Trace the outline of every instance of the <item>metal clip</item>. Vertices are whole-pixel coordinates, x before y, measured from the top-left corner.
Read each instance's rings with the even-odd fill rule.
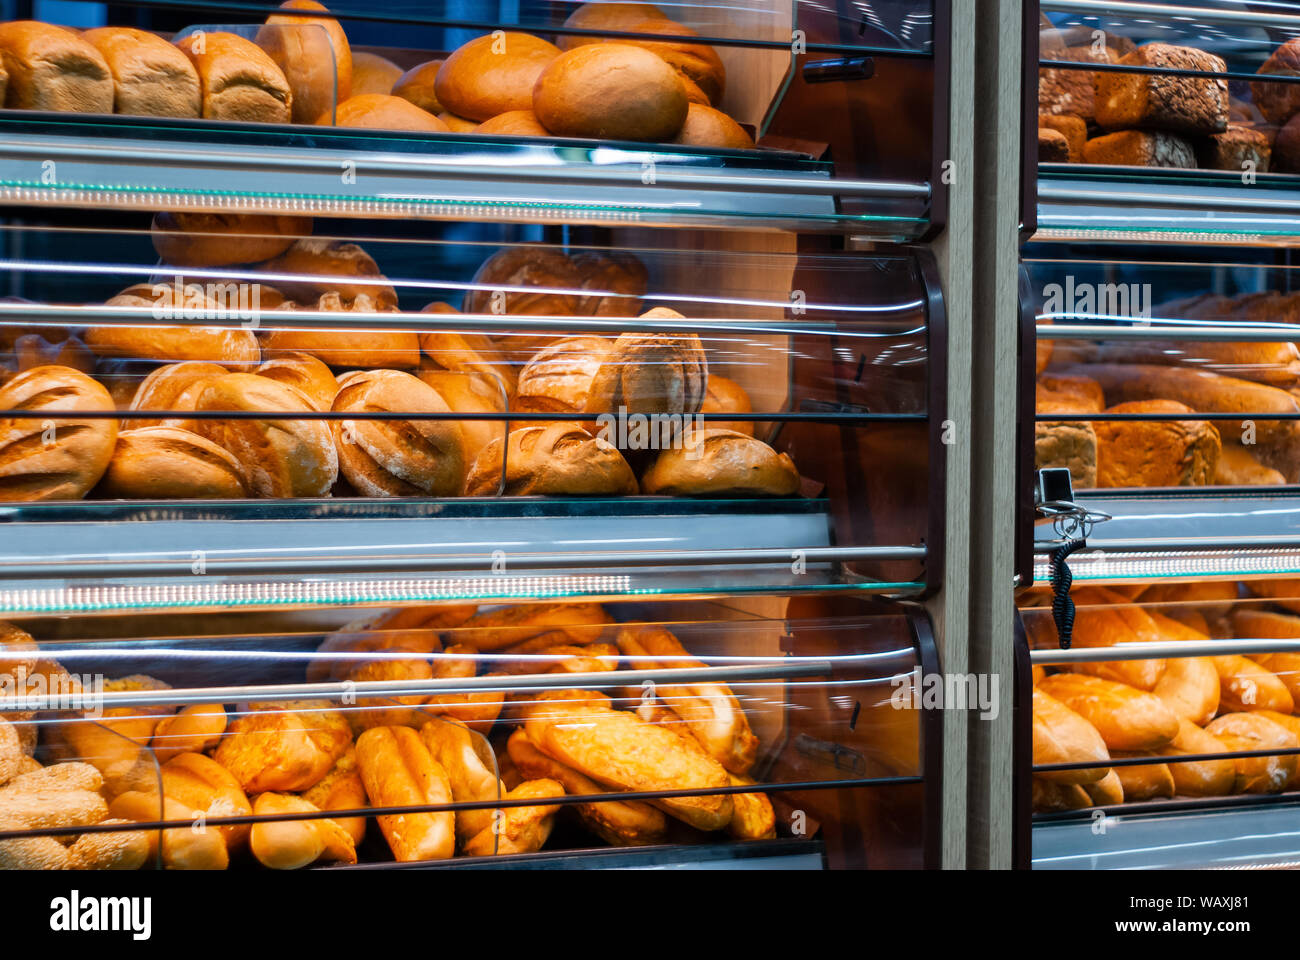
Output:
[[[1063,543],[1074,540],[1086,540],[1090,535],[1095,524],[1112,519],[1110,514],[1092,510],[1075,502],[1069,470],[1061,468],[1048,468],[1038,471],[1035,486],[1035,502],[1036,522],[1051,522],[1057,538],[1056,543]]]

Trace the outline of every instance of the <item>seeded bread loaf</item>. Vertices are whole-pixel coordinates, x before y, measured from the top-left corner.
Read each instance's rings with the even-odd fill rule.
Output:
[[[1268,173],[1272,151],[1268,137],[1258,130],[1240,124],[1232,123],[1225,132],[1213,134],[1203,140],[1197,142],[1196,149],[1199,166],[1206,169],[1240,172],[1250,169],[1257,173]],[[1252,164],[1253,168],[1246,166]]]
[[[1116,130],[1143,127],[1193,135],[1223,132],[1227,127],[1228,105],[1227,81],[1223,79],[1106,71],[1096,74],[1096,121],[1103,129]],[[1148,43],[1117,61],[1123,65],[1218,73],[1226,72],[1226,64],[1221,58],[1197,49],[1161,43]]]
[[[1156,130],[1124,130],[1119,132],[1107,134],[1088,140],[1084,148],[1084,162],[1091,164],[1180,168],[1194,168],[1196,164],[1195,152],[1190,142],[1172,133]]]

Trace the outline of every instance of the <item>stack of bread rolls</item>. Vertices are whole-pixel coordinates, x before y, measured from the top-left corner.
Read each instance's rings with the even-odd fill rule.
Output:
[[[741,385],[711,371],[699,336],[684,332],[598,336],[483,335],[455,329],[456,308],[437,301],[423,311],[448,317],[446,329],[278,327],[274,318],[302,311],[399,315],[398,294],[371,255],[355,244],[313,237],[310,217],[158,214],[152,232],[155,249],[175,275],[158,284],[133,284],[107,303],[178,321],[138,326],[111,324],[61,331],[62,342],[15,330],[10,342],[11,369],[0,377],[0,409],[57,410],[66,416],[14,418],[0,444],[0,500],[127,499],[521,496],[793,496],[802,485],[792,460],[755,437],[750,421],[704,421],[698,415],[750,414],[753,406]],[[463,304],[470,313],[630,317],[641,313],[648,280],[645,265],[623,252],[568,254],[544,245],[505,247],[481,266]],[[642,315],[688,327],[682,315],[661,306]],[[185,271],[220,277],[227,267],[242,281],[191,282]],[[230,320],[248,309],[252,322],[203,327],[203,318]],[[555,415],[554,420],[509,421],[512,412]]]
[[[94,719],[71,712],[48,724],[41,717],[0,722],[0,823],[3,829],[69,828],[67,843],[36,838],[0,841],[0,868],[213,869],[260,865],[274,870],[359,861],[368,825],[367,809],[536,799],[537,804],[377,815],[373,851],[384,848],[399,862],[528,853],[543,848],[558,816],[613,846],[650,845],[688,828],[745,840],[775,837],[775,814],[766,792],[709,794],[639,801],[556,803],[569,794],[592,797],[609,792],[693,790],[749,785],[761,748],[740,701],[724,683],[661,685],[650,698],[637,686],[616,698],[585,689],[358,699],[355,703],[304,701],[108,709]],[[588,672],[702,666],[671,631],[657,626],[619,625],[599,603],[551,603],[478,610],[474,605],[442,605],[382,612],[328,634],[305,673],[308,683]],[[0,663],[18,673],[76,682],[22,630],[0,623]],[[151,823],[175,820],[175,827],[76,836],[76,827],[107,822]],[[107,690],[167,689],[166,682],[136,674],[109,682]],[[253,822],[207,823],[228,817],[253,817]]]
[[[1035,428],[1037,467],[1068,467],[1078,487],[1147,487],[1212,485],[1277,485],[1300,481],[1300,428],[1295,421],[1270,419],[1270,415],[1300,414],[1300,353],[1294,343],[1181,342],[1176,344],[1134,341],[1066,342],[1040,341],[1036,407],[1040,417],[1056,413],[1092,416],[1091,421],[1038,421]],[[1152,307],[1152,315],[1173,320],[1243,322],[1300,322],[1300,295],[1267,292],[1226,296],[1205,293]],[[1187,415],[1186,420],[1105,420],[1108,413],[1126,414]],[[1197,420],[1196,413],[1240,413],[1240,420]]]
[[[341,24],[317,0],[286,0],[249,39],[232,32],[194,32],[175,41],[135,28],[104,27],[82,32],[32,20],[0,24],[0,101],[7,108],[284,124],[309,124],[429,133],[474,133],[510,136],[645,140],[718,148],[753,149],[753,138],[719,107],[726,85],[726,70],[717,52],[651,4],[596,3],[580,6],[564,24],[565,29],[655,35],[659,40],[563,33],[558,45],[528,33],[501,30],[472,40],[445,57],[418,63],[406,71],[382,57],[353,49]]]
[[[1074,771],[1035,771],[1033,794],[1036,811],[1058,811],[1160,798],[1224,796],[1235,793],[1279,793],[1300,788],[1300,654],[1197,656],[1194,645],[1212,639],[1300,638],[1300,617],[1272,609],[1252,597],[1266,598],[1284,609],[1300,609],[1300,582],[1284,580],[1159,584],[1122,590],[1088,586],[1072,591],[1077,607],[1073,638],[1076,647],[1114,646],[1134,642],[1170,642],[1188,645],[1187,654],[1169,658],[1081,663],[1065,668],[1034,669],[1034,764],[1097,763]],[[1056,630],[1041,589],[1020,598],[1031,648],[1054,648]],[[1111,766],[1106,761],[1144,756],[1174,758],[1181,754],[1225,756],[1193,761]],[[1233,753],[1273,749],[1298,751],[1261,757],[1232,757]]]

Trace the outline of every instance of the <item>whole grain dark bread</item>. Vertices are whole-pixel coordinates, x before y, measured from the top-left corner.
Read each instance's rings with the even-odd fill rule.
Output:
[[[1094,119],[1095,81],[1093,72],[1088,70],[1042,68],[1039,72],[1039,114],[1074,114],[1090,124]],[[1111,63],[1110,51],[1095,52],[1090,46],[1068,47],[1051,59],[1096,63]]]
[[[1185,168],[1194,168],[1196,164],[1195,152],[1190,143],[1177,135],[1162,131],[1126,130],[1093,138],[1084,145],[1084,162],[1091,164]]]
[[[1272,151],[1268,138],[1264,133],[1244,125],[1230,124],[1228,130],[1198,141],[1196,147],[1198,165],[1204,169],[1242,172],[1248,163],[1252,163],[1256,173],[1268,173]]]
[[[1271,164],[1275,172],[1300,173],[1300,114],[1296,114],[1279,130],[1274,144]]]
[[[1273,123],[1281,125],[1286,123],[1300,111],[1300,83],[1271,83],[1256,81],[1251,84],[1252,94],[1256,105],[1265,118]],[[1262,75],[1300,75],[1300,38],[1294,38],[1279,46],[1257,72]]]
[[[1039,114],[1038,123],[1040,130],[1044,128],[1058,132],[1064,136],[1068,145],[1068,163],[1083,163],[1083,149],[1087,139],[1087,125],[1080,117],[1066,114],[1055,115],[1051,114]]]
[[[1038,158],[1040,162],[1064,163],[1069,161],[1069,143],[1065,135],[1059,131],[1042,127],[1038,127]]]
[[[1095,94],[1096,122],[1104,129],[1148,128],[1190,134],[1212,134],[1227,130],[1228,92],[1226,79],[1174,76],[1164,74],[1105,72],[1096,75]],[[1220,73],[1227,71],[1225,62],[1217,56],[1194,48],[1160,43],[1148,43],[1117,61],[1124,65]]]

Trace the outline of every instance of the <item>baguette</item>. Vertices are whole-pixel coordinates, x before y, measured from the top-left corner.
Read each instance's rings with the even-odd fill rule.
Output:
[[[1300,741],[1300,717],[1271,710],[1255,711],[1260,715],[1276,723],[1287,730]],[[1300,786],[1300,757],[1296,757],[1297,763],[1296,771],[1288,782],[1286,789],[1293,790]]]
[[[1038,687],[1093,724],[1109,750],[1143,751],[1159,749],[1172,741],[1179,731],[1178,716],[1156,696],[1133,687],[1096,677],[1075,673],[1057,673],[1042,680]]]
[[[271,869],[299,869],[319,860],[329,860],[354,865],[357,861],[354,842],[351,836],[332,819],[304,819],[261,822],[254,824],[251,831],[250,848],[257,860]],[[291,813],[317,813],[320,809],[300,796],[268,792],[258,796],[252,813],[261,816]]]
[[[1148,765],[1123,765],[1115,767],[1114,772],[1118,775],[1125,801],[1138,801],[1163,797],[1170,798],[1174,796],[1176,791],[1175,783],[1169,764],[1157,763]],[[1115,755],[1116,759],[1143,756],[1144,752],[1131,752],[1117,751]]]
[[[361,734],[356,743],[356,754],[361,777],[371,804],[375,806],[413,806],[449,804],[453,802],[450,782],[446,772],[433,758],[417,733],[408,727],[376,727]],[[378,816],[379,826],[398,862],[450,859],[455,853],[454,814],[450,811]]]
[[[1135,604],[1118,603],[1104,606],[1081,606],[1077,608],[1073,637],[1078,647],[1096,647],[1138,642],[1159,642],[1167,639],[1157,623],[1145,610]],[[1123,660],[1076,664],[1076,671],[1129,685],[1145,691],[1153,690],[1166,669],[1166,661],[1159,659],[1144,660]]]
[[[1300,741],[1291,731],[1259,713],[1227,713],[1207,725],[1206,732],[1221,741],[1228,750],[1242,752],[1269,749],[1294,749],[1300,746]],[[1280,793],[1296,775],[1297,755],[1291,754],[1262,757],[1242,757],[1234,760],[1236,772],[1234,793]]]
[[[1234,787],[1236,775],[1236,763],[1231,759],[1174,763],[1169,764],[1177,795],[1197,797],[1222,796],[1231,793]],[[1212,754],[1229,752],[1227,746],[1221,741],[1184,717],[1180,722],[1179,733],[1164,751],[1167,755],[1182,754]]]
[[[1221,686],[1220,705],[1224,712],[1247,712],[1255,710],[1271,710],[1290,714],[1295,708],[1295,701],[1286,687],[1274,674],[1253,660],[1240,655],[1225,655],[1211,658],[1219,674]]]
[[[516,806],[504,808],[492,824],[465,844],[465,853],[470,856],[509,855],[535,852],[541,848],[549,837],[559,808],[558,803],[536,806]],[[512,800],[536,798],[547,799],[564,796],[565,792],[562,784],[550,779],[525,781],[507,793],[506,798]]]
[[[1089,760],[1103,762],[1109,759],[1109,754],[1101,736],[1089,722],[1042,690],[1034,689],[1033,694],[1033,761],[1035,765],[1079,762]],[[1038,777],[1061,784],[1081,784],[1094,782],[1103,778],[1110,772],[1110,767],[1100,766],[1095,768],[1037,773]]]
[[[160,775],[164,794],[209,817],[221,817],[248,815],[254,812],[245,793],[238,782],[222,765],[199,753],[181,753],[162,765]],[[243,824],[221,825],[216,828],[226,841],[227,848],[233,850],[242,846],[248,837],[249,827]]]
[[[351,745],[328,774],[320,781],[301,795],[304,799],[322,810],[339,810],[360,809],[367,806],[367,796],[358,771],[355,750]],[[352,838],[354,846],[360,844],[366,833],[367,819],[363,816],[332,820]]]
[[[482,738],[472,733],[466,725],[455,719],[433,718],[421,727],[420,736],[431,756],[446,772],[453,798],[457,802],[499,800],[506,791],[496,774],[490,749]],[[455,829],[458,842],[463,846],[493,824],[495,811],[488,808],[455,811]]]
[[[1240,638],[1263,639],[1300,639],[1300,617],[1249,608],[1245,608],[1232,613],[1231,620],[1234,635]],[[1300,653],[1282,653],[1252,655],[1250,659],[1271,672],[1284,684],[1294,700],[1300,704]]]

